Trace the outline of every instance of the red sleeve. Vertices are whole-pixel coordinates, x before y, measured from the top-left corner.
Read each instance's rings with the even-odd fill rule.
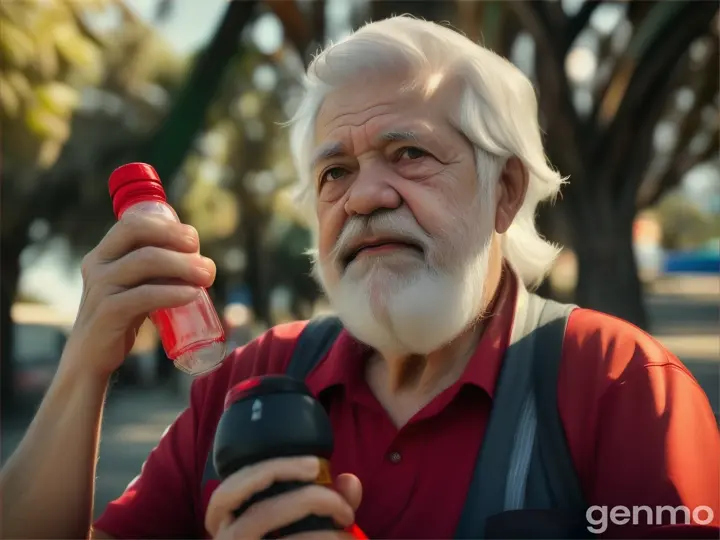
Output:
[[[196,452],[197,410],[202,401],[200,394],[201,389],[197,383],[193,383],[189,407],[185,409],[164,434],[156,448],[150,453],[139,474],[128,486],[123,494],[109,505],[94,525],[94,529],[100,530],[113,537],[122,539],[143,538],[172,538],[176,539],[197,537],[194,492],[198,483],[195,464]]]
[[[590,310],[575,310],[569,321],[559,385],[559,404],[571,449],[589,505],[587,517],[595,530],[606,538],[720,538],[720,433],[707,396],[687,368],[653,338],[626,322]]]

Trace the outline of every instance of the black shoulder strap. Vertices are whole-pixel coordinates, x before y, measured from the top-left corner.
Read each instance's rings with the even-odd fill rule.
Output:
[[[327,354],[343,328],[342,324],[338,317],[329,315],[315,317],[309,321],[298,338],[290,361],[286,370],[286,374],[299,380],[304,380],[313,369]]]
[[[455,538],[483,538],[488,518],[505,511],[552,506],[573,507],[583,500],[557,409],[557,379],[567,318],[573,307],[551,302],[528,292],[521,286],[518,296],[510,344],[506,353],[496,388],[492,411]],[[546,477],[551,486],[542,485],[540,490],[525,488],[535,474]],[[542,445],[542,458],[538,464],[534,458],[538,445]]]
[[[533,355],[535,331],[541,308],[523,287],[519,287],[510,339],[495,388],[491,412],[472,476],[464,507],[454,538],[471,539],[484,538],[487,518],[523,503],[524,485],[536,427],[536,418],[534,404],[531,393],[531,364]]]
[[[585,500],[574,465],[560,417],[557,398],[558,381],[565,333],[569,316],[576,306],[544,300],[544,305],[536,332],[532,379],[536,404],[538,421],[537,440],[540,462],[544,470],[551,503],[554,507],[568,510],[585,508]]]

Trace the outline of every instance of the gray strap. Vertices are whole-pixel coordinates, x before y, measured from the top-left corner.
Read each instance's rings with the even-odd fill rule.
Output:
[[[317,364],[327,355],[343,327],[338,317],[327,315],[314,318],[309,321],[298,338],[290,361],[286,370],[286,374],[299,380],[304,380]]]
[[[567,442],[558,407],[557,392],[559,373],[562,355],[563,341],[569,315],[577,306],[561,304],[551,301],[546,301],[540,319],[535,339],[535,359],[533,367],[533,391],[536,398],[538,422],[541,427],[538,431],[538,464],[533,463],[530,473],[531,476],[540,474],[536,467],[543,467],[542,475],[545,480],[547,495],[546,503],[550,508],[584,512],[586,503]],[[527,500],[527,504],[537,508],[542,502]]]
[[[511,338],[496,387],[489,421],[456,533],[456,538],[482,538],[487,517],[515,507],[522,507],[525,488],[524,484],[532,453],[536,420],[535,406],[531,393],[531,363],[533,356],[534,331],[542,309],[543,300],[530,294],[521,286],[518,290],[517,302]]]
[[[537,430],[537,417],[535,400],[532,393],[528,393],[524,402],[518,426],[515,432],[514,443],[510,460],[510,467],[508,471],[505,491],[504,506],[503,510],[514,510],[524,508],[527,479],[527,473],[530,467],[534,443]]]

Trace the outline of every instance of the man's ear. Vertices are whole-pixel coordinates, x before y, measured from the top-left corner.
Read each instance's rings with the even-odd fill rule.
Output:
[[[513,156],[507,160],[500,175],[497,193],[497,201],[495,223],[495,229],[497,233],[502,234],[506,232],[512,223],[517,213],[523,204],[527,190],[529,179],[529,175],[527,169],[519,158]]]

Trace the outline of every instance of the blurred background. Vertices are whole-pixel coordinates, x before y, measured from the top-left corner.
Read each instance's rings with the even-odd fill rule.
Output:
[[[81,299],[80,261],[114,222],[106,181],[113,168],[130,161],[145,161],[155,166],[181,219],[199,229],[203,253],[216,261],[219,276],[211,292],[234,344],[242,344],[273,324],[309,316],[325,306],[304,252],[311,240],[289,196],[295,177],[283,123],[297,106],[303,70],[320,45],[340,39],[366,21],[406,13],[448,24],[511,60],[531,78],[537,90],[548,158],[571,180],[554,206],[542,207],[538,218],[543,234],[565,247],[552,274],[541,288],[543,294],[621,316],[657,336],[691,368],[717,412],[720,398],[719,297],[720,293],[719,22],[717,1],[596,1],[150,0],[0,0],[0,117],[2,133],[0,358],[3,460],[14,449],[52,376]],[[108,401],[98,481],[98,510],[123,490],[167,426],[185,405],[189,382],[165,357],[151,325],[145,324],[128,362],[117,373]]]

